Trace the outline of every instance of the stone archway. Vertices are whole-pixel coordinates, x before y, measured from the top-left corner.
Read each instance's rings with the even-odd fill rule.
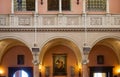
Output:
[[[74,43],[72,41],[62,38],[58,38],[51,40],[46,43],[42,48],[40,52],[40,57],[39,58],[42,65],[42,61],[43,57],[47,50],[55,46],[59,45],[63,45],[68,47],[72,49],[76,56],[79,64],[80,62],[81,64],[82,56],[83,55],[81,55],[79,47]]]
[[[33,59],[32,53],[28,46],[24,43],[23,42],[16,39],[10,38],[3,38],[5,39],[1,39],[0,42],[0,66],[1,68],[0,69],[3,68],[2,70],[4,70],[5,71],[3,75],[3,76],[7,76],[9,71],[8,68],[9,67],[14,67],[12,68],[16,67],[20,67],[19,66],[22,65],[21,67],[29,67],[27,66],[32,67],[33,67],[32,61]],[[21,56],[22,55],[24,57],[20,58],[19,56]],[[17,58],[19,57],[19,59]]]
[[[103,39],[98,41],[92,48],[89,54],[89,60],[90,62],[88,64],[89,67],[99,67],[100,68],[101,66],[101,69],[103,65],[105,69],[106,66],[114,67],[114,68],[119,65],[120,61],[120,51],[119,53],[120,47],[120,40],[117,38],[105,38]],[[113,75],[117,74],[116,73],[116,69],[112,69],[113,71]]]
[[[107,37],[109,38],[105,38],[98,41],[96,43],[93,47],[98,46],[96,45],[101,45],[111,48],[116,55],[119,63],[120,65],[120,51],[119,53],[120,47],[120,39],[119,38],[115,38],[109,37],[111,38]]]
[[[79,65],[81,64],[82,56],[78,47],[77,45],[76,47],[76,44],[69,40],[62,38],[57,38],[52,40],[51,40],[45,44],[43,48],[42,48],[40,52],[40,56],[39,58],[42,66],[44,66],[44,72],[42,72],[43,77],[45,76],[45,71],[46,69],[52,71],[51,73],[51,77],[52,76],[59,74],[61,75],[61,73],[54,74],[54,67],[53,69],[54,65],[54,58],[56,55],[56,54],[58,55],[67,56],[67,66],[68,64],[67,69],[67,73],[70,73],[68,74],[67,75],[67,76],[70,76],[71,73],[69,72],[71,68],[73,71],[73,66],[75,70],[76,66],[77,66],[77,71],[78,69],[78,65]],[[78,70],[77,73],[75,77],[79,76],[78,75]],[[72,60],[74,58],[75,61]],[[64,74],[65,76],[66,74],[65,72]],[[70,56],[71,54],[71,58]],[[46,57],[48,58],[45,58]],[[70,62],[71,61],[71,64]]]
[[[10,38],[7,38],[0,40],[0,54],[1,52],[0,57],[0,63],[2,59],[2,57],[6,52],[9,48],[19,45],[22,46],[26,46],[24,43],[16,39]]]

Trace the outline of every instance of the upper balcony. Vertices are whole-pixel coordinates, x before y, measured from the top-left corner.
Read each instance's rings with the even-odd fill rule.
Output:
[[[43,29],[41,28],[69,28],[67,29],[72,28],[120,28],[120,15],[106,15],[108,14],[102,15],[89,15],[91,14],[87,15],[66,15],[62,14],[54,15],[36,15],[38,14],[32,15],[34,14],[28,15],[21,15],[16,14],[12,15],[0,15],[0,28],[35,28],[35,27]]]

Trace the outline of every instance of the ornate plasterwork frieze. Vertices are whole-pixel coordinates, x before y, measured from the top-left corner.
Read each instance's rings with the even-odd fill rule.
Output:
[[[37,30],[36,28],[37,32],[84,32],[85,30],[85,28],[37,28]],[[33,32],[36,30],[33,28],[0,28],[0,32]],[[120,32],[120,28],[87,28],[86,30],[89,32]]]

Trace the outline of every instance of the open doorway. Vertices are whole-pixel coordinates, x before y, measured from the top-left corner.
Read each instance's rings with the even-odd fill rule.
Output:
[[[29,77],[28,73],[26,71],[22,70],[20,70],[16,71],[13,75],[13,77]]]
[[[94,74],[93,72],[93,77],[106,77],[106,73],[99,72],[95,72]]]
[[[8,74],[9,77],[33,77],[33,68],[31,67],[9,67],[8,70],[9,71]]]
[[[113,66],[109,66],[107,67],[90,67],[90,77],[113,77]]]

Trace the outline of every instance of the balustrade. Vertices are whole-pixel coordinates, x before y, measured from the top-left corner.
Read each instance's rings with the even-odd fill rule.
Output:
[[[81,15],[65,15],[62,14],[58,15],[0,15],[0,27],[3,28],[1,27],[5,28],[4,27],[10,28],[8,27],[18,27],[18,28],[20,27],[27,28],[25,27],[29,28],[27,27],[31,28],[35,26],[36,25],[37,27],[44,28],[62,28],[60,27],[65,28],[63,27],[67,28],[71,28],[69,27],[76,28],[84,28],[84,18],[85,16]],[[116,28],[114,27],[119,28],[120,26],[120,15],[86,15],[86,20],[85,24],[86,23],[87,28]]]

